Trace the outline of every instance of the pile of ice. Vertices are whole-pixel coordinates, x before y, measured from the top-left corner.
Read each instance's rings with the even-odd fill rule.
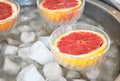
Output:
[[[5,74],[3,75],[12,76],[16,76],[16,78],[13,78],[17,81],[87,81],[83,79],[82,79],[79,72],[75,71],[68,70],[65,72],[63,71],[65,71],[63,67],[57,63],[54,59],[51,51],[50,48],[49,36],[42,36],[38,38],[34,38],[36,37],[35,35],[37,34],[29,32],[28,33],[24,32],[21,32],[21,35],[18,36],[20,36],[19,41],[16,39],[16,40],[12,39],[12,36],[9,40],[9,42],[7,38],[7,43],[1,46],[2,54],[4,57],[3,68],[2,68]],[[17,40],[18,42],[20,42],[18,46],[18,44],[9,43]],[[3,81],[2,79],[9,80],[9,78],[6,79],[6,77],[0,77],[1,79]],[[23,37],[22,34],[25,34]],[[10,41],[11,40],[13,41]]]
[[[65,68],[58,64],[54,59],[52,53],[50,49],[50,43],[49,36],[42,36],[41,33],[33,29],[28,26],[22,26],[24,27],[18,26],[17,28],[13,30],[7,38],[5,43],[1,45],[0,51],[1,49],[1,55],[5,56],[4,57],[3,68],[2,68],[4,75],[3,77],[0,77],[0,81],[4,81],[10,80],[8,81],[13,81],[13,79],[8,78],[9,77],[17,76],[13,78],[16,81],[85,81],[87,80],[81,77],[81,73],[76,71],[72,71]],[[88,79],[96,79],[98,76],[99,75],[95,76],[94,78],[94,75],[96,75],[96,72],[89,72],[87,75]],[[7,77],[5,77],[6,75]]]

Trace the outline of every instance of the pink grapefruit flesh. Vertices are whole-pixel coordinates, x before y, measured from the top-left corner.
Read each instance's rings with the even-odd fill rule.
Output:
[[[84,55],[82,54],[87,54],[95,50],[96,50],[102,46],[104,42],[102,37],[101,37],[97,34],[87,31],[86,32],[80,31],[78,32],[73,32],[60,38],[60,39],[57,43],[57,47],[59,48],[60,52],[72,55],[82,55],[80,54]]]
[[[7,18],[11,16],[12,14],[12,7],[8,4],[4,2],[0,2],[0,20],[6,19]]]
[[[60,9],[64,9],[73,7],[77,5],[78,5],[78,0],[44,0],[47,2],[43,3],[43,5],[44,7],[52,10]]]

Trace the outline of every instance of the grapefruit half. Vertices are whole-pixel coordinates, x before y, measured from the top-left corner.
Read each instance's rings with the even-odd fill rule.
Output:
[[[107,47],[108,43],[107,38],[106,40],[105,36],[98,32],[89,30],[72,30],[74,31],[70,31],[65,33],[61,35],[56,39],[55,40],[53,43],[53,45],[57,51],[58,52],[54,51],[53,55],[54,53],[55,58],[57,58],[57,59],[63,66],[67,67],[71,67],[75,69],[75,68],[79,68],[83,69],[87,67],[90,67],[96,64],[96,63],[101,61],[103,57],[103,55],[102,55],[105,51]]]
[[[19,6],[16,4],[10,1],[6,0],[0,0],[0,32],[4,32],[9,30],[10,28],[11,30],[11,26],[12,28],[15,23],[17,16],[19,12]]]
[[[82,0],[44,0],[40,3],[38,3],[39,7],[39,9],[43,17],[50,21],[57,23],[61,22],[65,22],[70,21],[76,18],[79,14],[80,13],[82,12],[82,8],[81,10],[82,4],[83,6]]]

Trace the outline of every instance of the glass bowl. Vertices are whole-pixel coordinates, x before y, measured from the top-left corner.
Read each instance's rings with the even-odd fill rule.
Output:
[[[40,15],[49,23],[62,25],[60,24],[66,24],[72,22],[72,21],[77,19],[81,16],[84,9],[85,1],[86,0],[81,0],[82,3],[81,6],[74,9],[68,10],[63,9],[51,10],[46,9],[42,7],[41,6],[41,2],[44,0],[37,0],[37,3],[38,9],[40,13]]]
[[[84,24],[80,23],[82,24],[76,24],[66,25],[58,28],[51,34],[50,39],[51,50],[56,61],[65,67],[70,69],[72,70],[76,70],[80,71],[86,69],[94,67],[102,61],[105,57],[107,53],[105,52],[109,49],[110,45],[110,40],[108,35],[102,30],[97,27],[92,26],[90,25]],[[58,48],[55,45],[55,39],[56,41],[59,37],[60,36],[67,32],[72,31],[74,30],[87,30],[94,31],[98,33],[103,36],[104,36],[104,39],[105,37],[107,43],[106,44],[103,49],[102,47],[98,52],[98,50],[90,53],[91,54],[87,54],[81,55],[82,54],[77,55],[73,55],[60,52]]]
[[[15,6],[14,7],[16,6],[17,7],[17,13],[14,14],[14,15],[11,16],[11,17],[7,18],[6,19],[0,20],[0,34],[2,34],[7,32],[13,28],[16,22],[20,12],[20,6],[16,2],[12,1],[5,0],[5,1],[7,1],[7,3],[13,3]],[[4,0],[3,0],[4,1]]]

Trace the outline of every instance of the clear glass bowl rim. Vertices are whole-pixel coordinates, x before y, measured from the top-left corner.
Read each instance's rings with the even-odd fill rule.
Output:
[[[107,46],[104,52],[101,54],[94,56],[89,57],[89,58],[93,58],[100,57],[101,56],[109,50],[110,46],[110,38],[106,32],[105,32],[101,29],[97,27],[91,25],[80,23],[79,24],[75,24],[65,25],[58,28],[51,33],[50,38],[50,43],[51,51],[53,49],[59,54],[63,56],[73,58],[77,58],[86,59],[86,57],[87,55],[91,55],[90,54],[83,54],[86,55],[84,58],[83,55],[78,55],[76,56],[67,54],[63,53],[65,54],[58,52],[60,51],[56,50],[55,46],[54,48],[52,44],[54,42],[52,41],[51,40],[51,39],[54,33],[57,31],[66,27],[79,26],[80,24],[84,26],[89,26],[87,27],[93,28],[101,32],[102,34],[103,32],[103,34],[107,40],[108,41]],[[64,31],[64,33],[65,33],[65,32]]]
[[[82,5],[79,9],[75,10],[78,11],[84,8],[85,4],[85,0],[82,0]],[[39,6],[41,1],[43,0],[37,0],[37,5],[40,10],[40,6]],[[70,12],[68,13],[70,13],[74,12],[72,11]],[[65,13],[67,12],[62,12]],[[59,13],[58,11],[57,13]],[[52,13],[52,12],[51,11],[51,13]]]

